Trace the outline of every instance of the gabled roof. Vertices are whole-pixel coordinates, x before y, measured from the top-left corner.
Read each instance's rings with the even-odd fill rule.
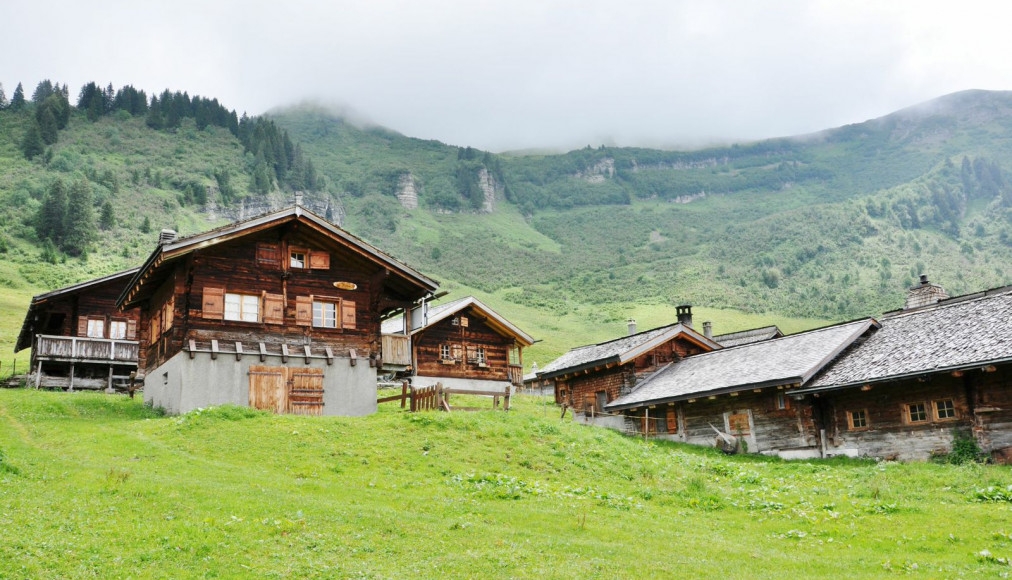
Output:
[[[117,302],[121,308],[135,305],[153,289],[151,282],[160,281],[153,273],[163,265],[185,256],[197,250],[229,241],[289,222],[298,221],[323,234],[339,241],[363,257],[396,273],[413,284],[430,292],[438,288],[438,282],[427,277],[350,233],[299,205],[291,207],[227,225],[198,234],[159,245],[129,283]]]
[[[119,281],[124,285],[140,269],[137,267],[47,292],[34,296],[30,304],[14,349],[14,353],[32,346],[32,336],[34,332],[34,320],[39,308],[44,304],[54,299],[69,296],[77,293],[86,291],[97,286],[112,282]]]
[[[688,357],[670,365],[643,382],[634,390],[607,405],[608,409],[625,409],[646,405],[727,393],[748,389],[784,385],[804,384],[836,357],[848,346],[878,324],[874,319],[865,319],[822,328],[746,345],[728,348]]]
[[[472,308],[484,317],[486,323],[499,333],[513,338],[524,346],[529,346],[534,343],[534,339],[516,326],[473,296],[468,296],[444,304],[428,307],[427,324],[411,330],[409,334],[414,335],[439,322],[459,312]],[[403,317],[394,317],[383,322],[381,331],[386,334],[403,334]]]
[[[758,342],[784,336],[780,329],[775,325],[772,325],[763,327],[713,336],[713,340],[726,348],[736,346]]]
[[[862,343],[849,350],[831,367],[813,381],[811,386],[797,392],[804,393],[845,388],[878,382],[1002,363],[1012,362],[1012,287],[948,299],[933,306],[891,313],[881,319],[882,328]]]
[[[614,363],[623,364],[649,351],[681,334],[690,340],[707,349],[721,349],[719,344],[707,338],[690,327],[677,323],[601,343],[574,348],[545,366],[538,374],[541,378],[550,378],[581,370]]]

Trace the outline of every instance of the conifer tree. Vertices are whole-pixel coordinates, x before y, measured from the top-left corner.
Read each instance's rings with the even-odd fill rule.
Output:
[[[30,160],[45,151],[45,145],[41,136],[41,130],[37,121],[32,120],[21,144],[21,149],[26,158]]]
[[[149,233],[151,230],[151,222],[149,216],[145,216],[140,227],[140,231],[143,233]]]
[[[148,109],[146,119],[146,125],[150,128],[157,130],[163,127],[163,121],[161,113],[161,104],[156,96],[152,96],[150,106]]]
[[[12,110],[18,111],[22,109],[25,105],[25,98],[22,83],[19,82],[12,97],[10,106]]]
[[[67,210],[62,247],[65,252],[73,256],[80,256],[86,253],[88,247],[94,236],[95,229],[91,188],[87,181],[83,179],[75,182],[71,187],[68,195]]]
[[[32,96],[32,102],[36,104],[40,104],[59,89],[54,87],[50,79],[45,79],[38,84]]]
[[[0,110],[6,109],[9,105],[2,83],[0,83]]]
[[[62,181],[58,179],[51,184],[44,197],[35,222],[36,233],[40,239],[48,239],[59,245],[62,241],[62,235],[67,213],[67,195]]]
[[[107,199],[102,206],[100,220],[100,227],[104,230],[111,230],[115,225],[115,218],[114,207],[110,200]]]
[[[56,118],[51,108],[47,107],[40,107],[37,111],[36,119],[40,132],[42,140],[45,144],[49,145],[55,143],[58,138],[58,127]]]

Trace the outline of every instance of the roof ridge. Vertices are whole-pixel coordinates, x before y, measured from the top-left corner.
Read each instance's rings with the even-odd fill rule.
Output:
[[[769,339],[745,344],[735,345],[699,354],[693,355],[693,359],[722,352],[730,351],[747,347],[755,347],[761,345],[766,345],[794,337],[832,330],[836,328],[868,321],[875,321],[874,317],[866,317],[824,326]]]
[[[882,316],[883,319],[893,319],[916,315],[929,313],[944,309],[972,303],[986,299],[993,299],[1012,294],[1012,285],[995,288],[974,293],[970,293],[946,299],[937,303],[907,310],[902,310],[886,312]]]

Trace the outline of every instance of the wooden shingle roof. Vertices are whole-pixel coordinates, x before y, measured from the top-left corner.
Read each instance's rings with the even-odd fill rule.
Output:
[[[858,338],[878,324],[871,318],[822,328],[783,337],[691,356],[669,366],[644,381],[634,390],[607,405],[608,410],[620,410],[646,405],[727,393],[748,389],[782,385],[804,384]]]
[[[932,306],[905,312],[899,311],[881,318],[882,327],[865,341],[851,349],[800,393],[836,389],[939,372],[945,372],[1012,361],[1012,289],[1004,288],[996,293],[987,292],[946,300]]]
[[[711,350],[721,348],[719,344],[697,332],[690,327],[677,323],[601,343],[574,348],[545,366],[537,375],[542,378],[551,378],[587,368],[592,368],[611,363],[623,364],[681,334],[703,347]]]

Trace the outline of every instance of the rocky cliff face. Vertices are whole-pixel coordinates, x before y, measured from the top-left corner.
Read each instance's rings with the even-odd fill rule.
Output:
[[[418,195],[417,186],[414,177],[410,172],[403,173],[398,182],[396,196],[402,206],[406,209],[418,209]]]
[[[227,206],[222,204],[218,195],[212,197],[208,195],[208,202],[203,209],[203,213],[211,220],[225,219],[229,221],[240,221],[292,206],[295,202],[295,196],[279,192],[275,192],[264,196],[244,198]],[[340,200],[336,200],[325,194],[319,193],[302,193],[301,198],[301,206],[339,226],[343,226],[346,214],[345,210]]]
[[[613,178],[615,173],[615,163],[613,158],[606,158],[601,160],[589,167],[584,171],[578,173],[577,177],[581,178],[590,183],[599,183],[603,182],[607,179]]]
[[[486,168],[482,167],[479,172],[479,185],[484,195],[484,201],[482,206],[481,213],[494,213],[497,197],[503,193],[503,186],[499,184]]]

